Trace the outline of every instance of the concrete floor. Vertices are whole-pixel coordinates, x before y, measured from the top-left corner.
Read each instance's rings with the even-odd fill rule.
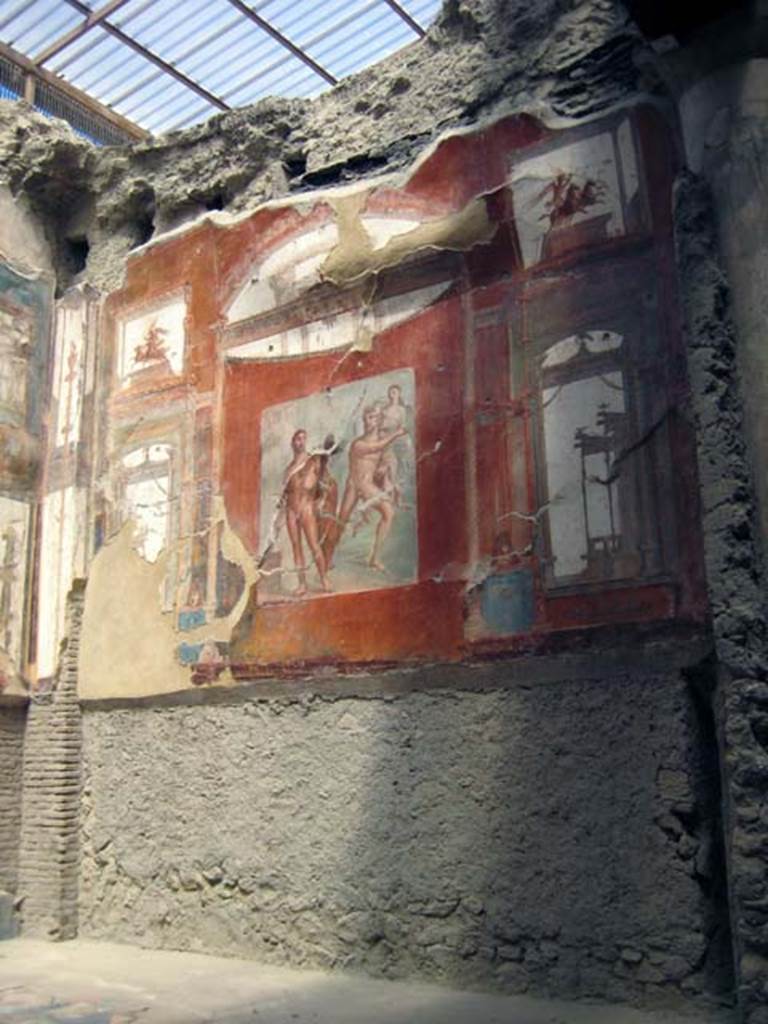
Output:
[[[56,944],[16,938],[0,943],[0,1024],[292,1024],[695,1024],[723,1024],[731,1018],[721,1013],[688,1016],[666,1013],[644,1013],[631,1008],[468,993],[425,984],[378,981],[351,976],[264,966],[251,962],[186,953],[155,951],[107,943],[79,941]]]

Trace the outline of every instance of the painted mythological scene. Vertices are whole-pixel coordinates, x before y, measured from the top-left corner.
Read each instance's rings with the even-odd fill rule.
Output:
[[[184,322],[186,314],[186,307],[183,297],[179,296],[169,303],[143,315],[126,321],[121,327],[119,375],[123,382],[133,384],[151,384],[164,377],[180,374],[183,368],[184,348]]]
[[[262,416],[262,471],[259,570],[262,575],[259,601],[376,589],[415,582],[418,565],[414,436],[413,431],[415,398],[413,372],[405,368],[268,408]]]
[[[514,166],[511,179],[516,222],[524,266],[529,267],[541,261],[554,259],[575,249],[600,243],[635,230],[641,218],[638,168],[631,123],[627,119],[611,130],[550,150],[522,161]]]

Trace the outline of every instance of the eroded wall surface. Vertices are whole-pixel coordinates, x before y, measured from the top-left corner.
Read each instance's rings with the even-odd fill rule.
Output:
[[[22,706],[11,707],[5,706],[0,709],[0,889],[12,893],[16,892],[18,876],[19,846],[21,822],[22,752],[26,719],[26,708]]]
[[[685,680],[675,671],[595,676],[583,663],[579,673],[552,683],[529,667],[521,684],[503,667],[432,671],[433,692],[414,692],[407,677],[373,679],[379,690],[390,685],[390,699],[304,696],[189,706],[91,707],[84,716],[85,776],[80,934],[156,946],[246,954],[272,962],[361,969],[389,977],[422,976],[463,984],[621,999],[692,998],[729,990],[729,945],[721,920],[719,851],[713,844],[712,747],[702,760],[702,726]]]

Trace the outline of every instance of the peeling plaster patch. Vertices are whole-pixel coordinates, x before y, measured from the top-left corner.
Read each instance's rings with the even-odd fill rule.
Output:
[[[393,238],[404,235],[417,228],[421,222],[415,218],[408,219],[400,217],[364,216],[362,220],[364,228],[370,239],[374,250],[378,250],[386,246]]]
[[[21,252],[28,264],[49,272],[52,268],[50,247],[45,238],[43,227],[30,211],[28,203],[23,197],[14,196],[6,186],[0,186],[0,253],[6,261],[13,263]]]
[[[419,151],[406,169],[389,171],[359,182],[333,186],[322,194],[339,198],[357,195],[361,192],[369,193],[379,187],[403,188],[448,140],[469,136],[494,125],[501,118],[509,116],[528,117],[538,120],[548,129],[561,130],[597,121],[613,112],[630,109],[639,102],[656,107],[665,114],[669,112],[668,104],[649,93],[628,102],[624,97],[582,117],[569,116],[554,110],[551,104],[541,99],[518,94],[513,98],[500,100],[484,117],[473,118],[472,124],[445,129],[431,142]],[[235,211],[226,210],[202,211],[194,217],[167,230],[156,233],[146,242],[125,253],[123,262],[130,263],[155,247],[211,224],[218,228],[229,228],[249,219],[255,210],[293,208],[304,214],[311,205],[307,192],[292,196],[281,196],[249,204]]]
[[[86,574],[86,543],[81,524],[87,521],[87,497],[84,489],[68,486],[44,495],[42,502],[40,554],[40,577],[38,601],[37,673],[39,679],[51,678],[58,668],[60,643],[65,634],[67,597],[76,576]]]
[[[223,500],[218,495],[214,500],[211,537],[222,524],[221,553],[243,570],[245,581],[242,595],[229,615],[181,633],[174,627],[174,615],[162,611],[161,602],[169,561],[168,550],[161,551],[154,562],[145,561],[136,549],[135,524],[129,520],[114,538],[102,547],[91,564],[85,601],[80,654],[79,695],[83,698],[142,696],[188,689],[191,684],[189,667],[178,661],[179,642],[209,650],[215,643],[228,643],[233,627],[241,618],[257,574],[253,560],[227,520]],[[220,683],[233,682],[227,670],[217,677]]]
[[[160,596],[166,574],[167,552],[160,555],[154,565],[144,561],[135,549],[133,524],[128,522],[114,539],[101,549],[92,562],[86,592],[80,654],[79,695],[85,698],[131,695],[135,696],[179,690],[189,686],[189,672],[178,664],[175,655],[178,638],[173,626],[173,617],[162,613]]]
[[[8,654],[15,666],[21,666],[23,658],[23,612],[25,604],[26,572],[26,555],[30,522],[30,504],[26,501],[0,495],[0,647]]]
[[[357,195],[343,198],[328,197],[337,214],[340,238],[339,244],[329,255],[321,269],[322,277],[340,286],[354,283],[367,276],[400,264],[410,257],[429,250],[467,251],[475,245],[490,242],[495,229],[488,216],[484,197],[473,198],[461,211],[419,225],[406,233],[395,235],[382,247],[375,249],[360,214],[366,195]]]

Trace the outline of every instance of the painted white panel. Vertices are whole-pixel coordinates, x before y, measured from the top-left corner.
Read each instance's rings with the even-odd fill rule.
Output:
[[[27,570],[27,549],[30,509],[26,502],[6,497],[0,497],[0,646],[10,655],[17,667],[21,667],[23,659],[22,645],[23,639],[25,589]]]
[[[621,413],[626,412],[622,372],[610,372],[598,377],[586,377],[542,391],[547,482],[550,503],[549,518],[555,577],[578,575],[585,571],[588,548],[587,537],[594,539],[620,534],[619,508],[610,488],[603,483],[610,475],[610,457],[602,452],[586,455],[583,464],[574,444],[578,430],[597,431],[600,412]]]
[[[155,563],[162,550],[166,547],[169,521],[169,493],[170,479],[168,474],[128,482],[125,489],[126,509],[126,517],[132,519],[134,524],[134,543],[137,551],[147,562]]]
[[[239,322],[293,300],[320,281],[319,270],[328,255],[337,244],[339,239],[338,229],[335,221],[331,221],[317,228],[302,234],[274,249],[261,263],[254,266],[250,278],[237,295],[227,310],[227,318],[230,323]]]
[[[37,661],[39,678],[47,678],[54,675],[58,667],[60,643],[65,634],[66,600],[74,579],[85,577],[86,547],[86,495],[83,489],[70,486],[50,493],[43,498],[38,605]]]
[[[626,232],[621,200],[630,204],[639,187],[636,161],[631,133],[628,129],[618,131],[618,148],[622,167],[617,166],[617,150],[611,132],[604,132],[557,148],[514,164],[510,175],[516,224],[524,262],[528,266],[564,250],[614,237]]]
[[[186,304],[182,296],[177,298],[165,305],[145,314],[122,322],[119,326],[119,377],[124,384],[131,383],[131,378],[143,372],[163,372],[179,374],[183,371],[184,360]]]
[[[60,447],[79,442],[80,436],[84,378],[84,365],[86,334],[86,305],[83,301],[77,308],[61,305],[57,308],[54,347],[53,395],[56,405],[56,418],[54,426],[54,446]]]
[[[351,346],[365,330],[377,334],[420,313],[444,293],[451,285],[446,281],[382,300],[373,304],[370,309],[359,309],[350,311],[234,347],[226,351],[229,359],[277,359],[338,349]]]
[[[363,226],[371,241],[374,250],[382,248],[393,238],[399,235],[405,234],[419,226],[423,222],[415,218],[377,217],[370,216],[361,218]]]

